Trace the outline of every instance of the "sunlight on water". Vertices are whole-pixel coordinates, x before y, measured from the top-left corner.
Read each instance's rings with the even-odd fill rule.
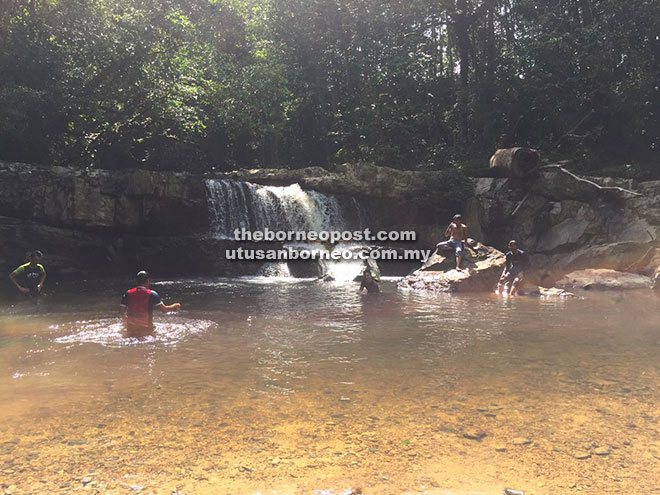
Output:
[[[338,494],[379,494],[425,493],[432,494],[501,493],[504,486],[520,488],[529,494],[572,493],[571,484],[589,494],[650,493],[657,485],[660,378],[660,309],[652,293],[588,294],[582,299],[502,298],[494,294],[472,295],[429,294],[397,290],[393,281],[382,280],[382,294],[357,294],[358,283],[257,277],[237,279],[188,279],[157,282],[164,299],[181,301],[185,310],[181,314],[157,315],[155,335],[142,340],[125,339],[116,313],[107,311],[107,297],[115,298],[120,288],[107,286],[102,293],[62,292],[60,299],[45,299],[39,308],[13,307],[0,315],[0,472],[14,493],[133,493],[214,495],[219,493]]]

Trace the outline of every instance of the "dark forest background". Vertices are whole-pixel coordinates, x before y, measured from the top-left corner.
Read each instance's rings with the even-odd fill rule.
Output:
[[[540,149],[544,159],[568,159],[580,171],[647,177],[660,174],[660,0],[7,0],[0,0],[0,160],[113,168],[137,167],[199,171],[252,167],[297,167],[361,161],[405,169],[479,168],[484,166],[496,147],[528,146]]]

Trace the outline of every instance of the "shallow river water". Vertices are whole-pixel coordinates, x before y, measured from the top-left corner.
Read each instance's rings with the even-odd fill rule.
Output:
[[[181,301],[184,310],[180,314],[158,316],[155,336],[141,341],[123,338],[117,313],[119,296],[125,288],[115,283],[59,287],[35,308],[27,302],[0,307],[0,493],[313,494],[498,494],[507,486],[530,494],[607,493],[656,493],[660,486],[660,300],[652,292],[588,293],[577,299],[502,298],[495,295],[433,295],[404,292],[387,280],[380,295],[358,295],[356,285],[256,278],[159,281],[154,287],[168,302]]]

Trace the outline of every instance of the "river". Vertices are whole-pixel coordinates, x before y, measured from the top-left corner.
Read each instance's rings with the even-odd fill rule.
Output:
[[[122,338],[117,309],[124,284],[114,281],[60,286],[35,307],[26,302],[0,309],[0,493],[283,494],[500,494],[505,486],[529,493],[650,493],[660,485],[660,366],[660,300],[649,291],[588,293],[572,299],[502,298],[495,295],[430,295],[397,290],[394,281],[384,281],[381,295],[358,295],[357,285],[274,278],[159,280],[154,287],[168,302],[181,301],[184,310],[180,314],[156,316],[156,336],[141,341]]]

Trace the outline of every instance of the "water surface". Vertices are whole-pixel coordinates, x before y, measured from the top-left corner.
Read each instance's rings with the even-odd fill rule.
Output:
[[[254,278],[161,281],[155,288],[169,301],[183,302],[181,314],[156,317],[157,333],[146,340],[123,339],[117,312],[122,287],[115,283],[60,287],[36,308],[26,303],[3,307],[0,314],[0,472],[1,488],[12,493],[234,493],[279,493],[340,494],[361,489],[366,493],[500,493],[505,486],[536,493],[650,493],[660,485],[660,448],[658,394],[660,387],[660,301],[651,292],[587,293],[584,298],[547,300],[523,297],[503,299],[495,295],[432,295],[398,291],[393,282],[384,282],[381,295],[358,295],[356,285]]]

